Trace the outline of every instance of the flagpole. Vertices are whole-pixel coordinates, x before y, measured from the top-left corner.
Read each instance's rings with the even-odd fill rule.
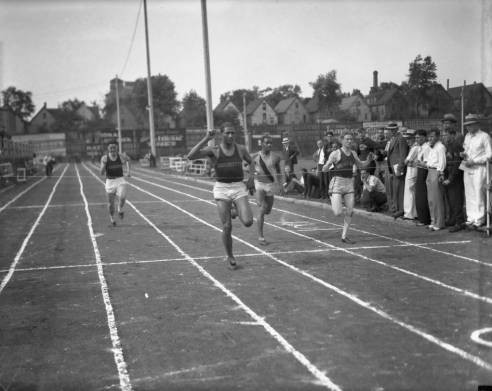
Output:
[[[119,99],[119,89],[118,84],[119,82],[118,75],[116,75],[116,84],[115,82],[116,88],[116,101],[117,117],[117,121],[118,141],[119,152],[121,155],[122,151],[122,145],[121,124],[120,112]]]
[[[146,0],[143,0],[144,9],[145,31],[146,48],[147,62],[147,82],[148,98],[149,120],[150,141],[151,153],[156,157],[155,135],[154,124],[154,115],[153,100],[151,79],[150,56],[149,42],[148,35],[148,28],[147,11]]]
[[[207,12],[206,5],[206,0],[201,0],[202,20],[202,27],[204,58],[205,73],[206,85],[206,106],[207,132],[211,132],[214,128],[214,124],[212,106],[211,78],[210,71],[209,47],[208,34]],[[208,146],[214,146],[215,144],[214,138],[208,142]]]

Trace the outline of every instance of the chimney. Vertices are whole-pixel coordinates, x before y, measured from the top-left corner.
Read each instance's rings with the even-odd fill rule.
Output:
[[[449,77],[446,82],[446,89],[448,92],[449,88]]]
[[[375,90],[378,86],[378,71],[374,70],[376,71],[373,71],[373,87]]]

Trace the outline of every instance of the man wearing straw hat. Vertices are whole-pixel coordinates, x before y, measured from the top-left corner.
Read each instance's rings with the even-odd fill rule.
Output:
[[[292,146],[288,137],[284,137],[282,140],[282,155],[283,159],[285,162],[285,166],[289,166],[292,173],[294,173],[294,165],[297,164],[297,156],[299,152],[293,145]]]
[[[484,224],[486,211],[485,205],[486,193],[486,162],[492,158],[492,149],[490,136],[480,129],[480,121],[478,116],[474,114],[470,114],[465,117],[464,125],[468,132],[465,137],[463,147],[464,151],[461,153],[462,161],[460,168],[464,173],[464,181],[466,212],[467,216],[466,225],[467,228],[478,228]]]

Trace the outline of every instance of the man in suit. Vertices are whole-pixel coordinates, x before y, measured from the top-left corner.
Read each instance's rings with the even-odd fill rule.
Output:
[[[313,154],[313,159],[316,164],[316,172],[319,180],[320,186],[320,194],[321,198],[326,198],[328,195],[328,183],[327,181],[328,177],[328,173],[322,171],[322,168],[326,162],[327,158],[328,158],[327,147],[325,140],[317,140],[317,150]]]
[[[392,196],[393,200],[393,216],[395,219],[404,215],[404,196],[405,174],[405,160],[408,154],[409,149],[408,144],[402,134],[398,132],[399,128],[396,123],[389,123],[387,128],[391,133],[387,154],[387,160],[389,173],[391,177],[393,185],[393,192]]]
[[[282,141],[283,146],[282,149],[282,158],[285,162],[285,165],[290,167],[290,171],[294,173],[294,165],[297,164],[297,156],[299,152],[295,147],[293,144],[292,146],[288,137],[284,137]]]

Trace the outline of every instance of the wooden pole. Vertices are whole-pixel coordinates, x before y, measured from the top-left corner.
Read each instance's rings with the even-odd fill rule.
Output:
[[[150,55],[148,32],[148,28],[147,11],[146,0],[143,0],[144,8],[145,32],[146,47],[147,63],[147,81],[148,99],[149,121],[150,143],[151,149],[151,153],[156,157],[155,133],[154,126],[154,115],[153,100],[151,78]]]
[[[207,131],[209,132],[213,131],[214,127],[212,104],[211,80],[210,69],[209,48],[207,15],[206,0],[201,0],[202,20],[202,27],[204,58],[205,73],[206,85],[206,107]],[[214,146],[215,144],[214,138],[208,142],[208,146]]]

